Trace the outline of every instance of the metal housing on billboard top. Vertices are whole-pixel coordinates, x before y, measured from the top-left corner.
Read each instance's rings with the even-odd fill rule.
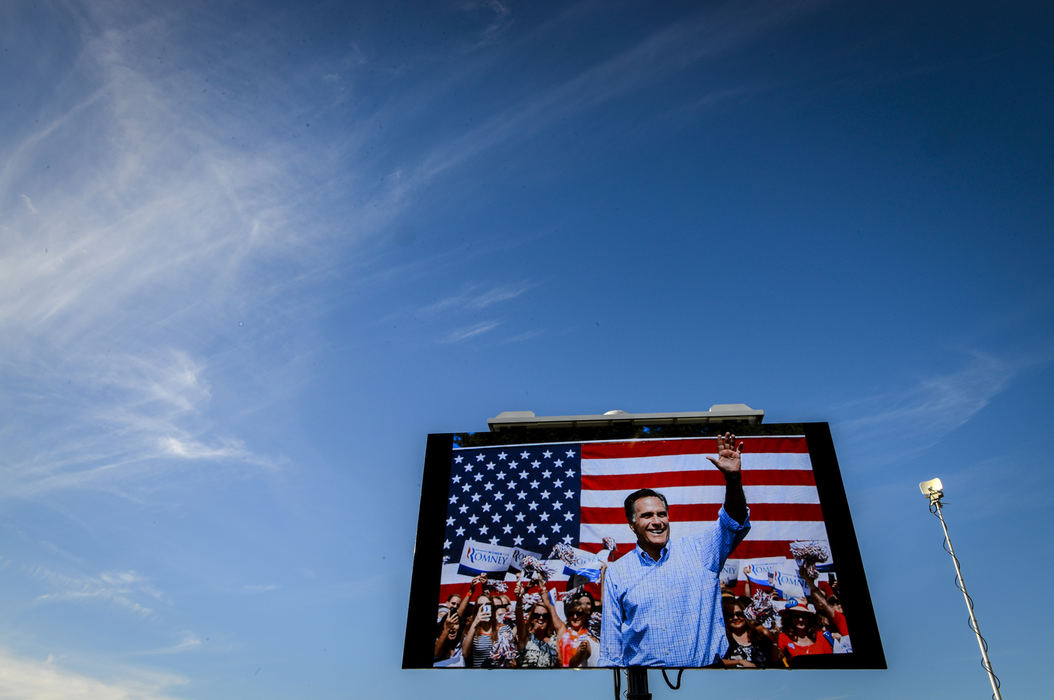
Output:
[[[685,425],[732,422],[752,424],[759,424],[763,422],[764,411],[741,403],[712,405],[708,411],[651,413],[631,413],[615,409],[599,415],[536,416],[533,411],[504,411],[487,421],[491,431],[495,432],[510,428],[570,428],[586,425],[615,425],[619,424],[638,425]]]

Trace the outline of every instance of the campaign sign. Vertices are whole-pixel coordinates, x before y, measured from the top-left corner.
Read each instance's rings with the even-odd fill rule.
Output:
[[[744,577],[751,583],[764,586],[772,586],[772,579],[775,571],[786,564],[787,559],[782,557],[768,557],[755,559],[743,565],[742,569]]]
[[[800,598],[806,598],[809,594],[810,589],[807,581],[801,577],[794,562],[790,561],[775,568],[769,575],[770,585],[779,592],[782,599]]]
[[[465,540],[458,568],[458,574],[471,576],[485,574],[490,578],[503,578],[509,567],[512,556],[512,548],[484,543],[471,540]]]
[[[726,561],[720,575],[720,581],[722,585],[734,585],[739,578],[740,564],[740,560],[730,560],[732,559]]]
[[[537,560],[541,560],[543,556],[539,553],[518,547],[513,547],[512,550],[508,570],[513,573],[517,573],[523,570],[523,566],[522,562],[524,557],[530,556]]]
[[[585,577],[592,582],[597,582],[600,578],[601,568],[603,563],[596,553],[588,552],[577,548],[569,547],[573,555],[572,560],[573,563],[565,563],[563,573],[569,576],[578,574]]]

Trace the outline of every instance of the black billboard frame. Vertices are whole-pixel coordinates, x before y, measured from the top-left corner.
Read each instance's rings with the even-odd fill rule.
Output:
[[[741,437],[784,435],[805,435],[825,523],[837,523],[839,527],[827,528],[828,542],[837,565],[841,602],[851,626],[853,650],[852,654],[835,654],[796,657],[792,668],[881,670],[887,667],[874,610],[829,425],[825,422],[780,423],[762,424],[730,421],[721,423],[656,425],[623,423],[552,428],[539,426],[506,428],[496,432],[491,431],[429,434],[427,443],[402,662],[403,669],[432,669],[434,649],[436,594],[440,586],[440,568],[434,564],[442,548],[443,530],[435,524],[443,522],[445,504],[434,495],[448,491],[451,475],[451,462],[454,448],[585,441],[708,437],[731,432]]]

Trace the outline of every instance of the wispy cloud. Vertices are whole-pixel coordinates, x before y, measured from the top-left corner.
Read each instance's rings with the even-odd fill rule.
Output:
[[[489,20],[480,33],[478,41],[472,48],[477,49],[490,45],[499,40],[506,32],[512,24],[512,14],[508,3],[501,0],[466,0],[459,5],[461,10],[465,12],[486,12],[489,16]]]
[[[253,468],[274,469],[277,461],[254,453],[240,439],[215,434],[207,417],[211,393],[204,366],[182,351],[165,349],[136,356],[119,353],[106,358],[84,357],[67,359],[60,371],[29,362],[20,369],[40,368],[33,379],[12,377],[10,394],[21,404],[23,411],[9,426],[29,434],[39,431],[52,437],[43,445],[11,431],[6,469],[0,479],[8,495],[28,496],[69,488],[97,488],[128,497],[135,488],[152,490],[162,486],[161,468],[171,469],[190,463],[233,463]]]
[[[653,31],[633,45],[598,60],[553,83],[501,100],[501,107],[469,120],[471,127],[448,132],[436,130],[430,144],[401,158],[399,165],[373,179],[386,185],[368,209],[386,213],[387,220],[414,200],[414,195],[438,182],[452,170],[511,143],[522,143],[553,127],[616,100],[630,96],[667,77],[707,59],[722,57],[786,22],[806,15],[818,2],[779,3],[761,0],[747,3],[728,3],[700,10],[695,15]],[[492,12],[493,20],[484,32],[480,45],[494,44],[493,37],[508,36],[509,40],[471,65],[460,65],[424,85],[417,85],[396,95],[365,121],[370,133],[411,116],[409,122],[433,114],[437,106],[511,61],[521,60],[515,52],[524,52],[564,34],[569,27],[587,21],[595,6],[586,2],[567,7],[561,15],[520,36],[511,36],[512,15],[507,4],[496,0],[466,0],[461,9],[471,12]],[[716,80],[711,89],[702,88],[693,109],[699,109],[761,90],[756,86],[735,86]]]
[[[171,54],[172,67],[140,59],[142,51],[161,45],[179,18],[169,9],[139,21],[103,2],[85,9],[96,17],[66,16],[80,42],[78,60],[68,67],[75,77],[57,83],[29,128],[0,142],[0,191],[18,194],[0,230],[0,386],[18,409],[0,425],[6,448],[0,462],[5,496],[27,496],[60,489],[101,488],[132,497],[126,482],[151,465],[158,486],[157,473],[197,462],[273,468],[277,459],[259,454],[213,411],[211,377],[220,376],[218,362],[252,366],[254,354],[224,360],[215,349],[246,347],[253,334],[273,333],[280,324],[238,333],[240,343],[223,342],[241,318],[280,318],[295,296],[274,281],[310,279],[309,269],[324,258],[316,252],[324,231],[297,224],[305,187],[299,178],[308,157],[278,138],[248,128],[233,104],[201,97],[201,59]],[[251,146],[230,140],[231,132],[251,141]]]
[[[422,322],[441,329],[436,332],[439,342],[445,344],[462,342],[489,332],[503,325],[506,321],[494,317],[501,313],[497,307],[504,303],[518,299],[528,292],[535,284],[526,281],[512,284],[495,284],[471,283],[462,285],[457,291],[422,306],[406,308],[385,318],[384,321],[411,319],[416,323]],[[485,312],[490,318],[476,321],[481,312]]]
[[[458,343],[483,334],[488,332],[496,328],[500,325],[500,321],[483,321],[470,326],[458,329],[452,332],[442,339],[441,342],[446,343]]]
[[[164,453],[171,456],[191,460],[233,460],[245,462],[251,462],[261,460],[244,447],[241,441],[226,439],[215,445],[207,445],[195,440],[180,439],[179,437],[169,436],[161,440],[161,448]]]
[[[1003,390],[1024,367],[1020,364],[978,353],[968,356],[967,364],[958,370],[922,378],[915,384],[898,391],[891,391],[854,401],[842,407],[842,411],[859,416],[843,422],[841,426],[850,440],[893,439],[911,441],[917,447],[925,448],[937,443],[952,431],[969,421]]]
[[[722,55],[761,35],[776,26],[808,11],[813,3],[756,3],[732,4],[702,11],[693,18],[659,29],[633,46],[590,66],[571,78],[546,90],[536,92],[486,120],[478,126],[436,147],[407,178],[407,182],[427,181],[499,144],[536,134],[555,124],[617,98],[631,94],[667,75],[677,72],[706,58]],[[737,93],[724,85],[715,88],[715,94],[723,96]]]
[[[249,584],[242,587],[242,591],[250,593],[262,593],[274,591],[279,589],[282,587],[277,584]]]
[[[502,344],[511,344],[529,341],[541,336],[542,332],[538,330],[529,330],[516,334],[506,338],[501,341]]]
[[[151,617],[154,613],[153,609],[142,602],[148,598],[156,603],[162,601],[164,596],[143,577],[134,571],[108,571],[89,576],[73,576],[59,573],[40,566],[23,566],[21,572],[53,588],[51,592],[39,595],[35,600],[39,603],[70,602],[101,602],[143,618]]]
[[[205,641],[199,636],[190,632],[184,632],[178,641],[168,646],[157,649],[153,649],[135,652],[133,656],[152,656],[181,654],[201,650]]]
[[[68,80],[49,88],[48,106],[0,146],[0,192],[8,192],[11,216],[0,225],[0,382],[20,410],[0,430],[7,441],[0,484],[6,495],[30,496],[59,489],[94,488],[136,498],[129,484],[151,468],[151,485],[139,480],[137,488],[157,488],[164,475],[198,462],[251,468],[272,467],[281,459],[257,453],[250,437],[237,434],[213,404],[218,375],[259,361],[251,350],[252,333],[293,335],[318,302],[294,291],[318,276],[340,274],[333,248],[348,250],[382,229],[409,206],[414,191],[498,144],[531,136],[567,118],[634,91],[705,57],[726,52],[801,11],[778,3],[703,11],[690,21],[662,28],[632,47],[585,68],[571,78],[508,103],[473,127],[406,155],[405,163],[362,172],[349,165],[362,134],[392,114],[373,115],[361,129],[348,128],[339,149],[302,147],[288,132],[306,107],[294,98],[307,76],[336,76],[333,66],[311,66],[323,70],[261,75],[256,69],[274,48],[263,44],[232,52],[225,38],[200,53],[166,40],[179,31],[182,8],[174,6],[143,14],[101,2],[68,19],[81,43]],[[503,323],[491,309],[526,293],[528,283],[469,288],[431,305],[433,313],[455,307],[489,313],[441,336],[444,343],[458,343],[492,331]],[[484,35],[496,36],[510,25],[509,6],[496,0],[472,6],[491,15]],[[225,89],[244,84],[249,74],[271,102],[246,104],[223,96]],[[339,225],[312,217],[326,197],[345,202],[352,191],[354,203],[340,208]],[[196,25],[219,26],[231,19],[206,5],[192,11],[205,14]],[[259,331],[240,330],[241,344],[230,342],[230,333],[244,317],[261,319]],[[377,270],[363,269],[362,279],[376,279]],[[158,46],[167,46],[165,61],[155,55]],[[429,93],[425,101],[445,99],[447,95]],[[265,319],[291,319],[287,327]]]
[[[500,285],[489,287],[477,284],[468,286],[458,293],[443,298],[422,308],[422,313],[435,313],[447,310],[481,310],[498,303],[515,299],[529,290],[531,285],[526,282],[514,285]]]
[[[166,694],[169,689],[187,684],[187,679],[174,674],[147,669],[120,668],[115,676],[102,680],[64,667],[52,657],[44,661],[16,656],[0,649],[0,697],[32,700],[172,700],[173,696]]]

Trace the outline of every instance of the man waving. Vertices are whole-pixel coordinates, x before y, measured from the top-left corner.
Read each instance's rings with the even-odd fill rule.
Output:
[[[725,481],[724,503],[712,528],[707,533],[671,540],[667,498],[654,490],[643,488],[628,495],[624,502],[627,523],[638,539],[636,548],[609,566],[604,579],[600,666],[619,666],[705,667],[721,659],[727,647],[721,606],[719,574],[726,560],[750,529],[748,512],[741,477],[741,442],[737,445],[735,435],[728,433],[718,437],[717,457],[707,457],[723,474]]]

